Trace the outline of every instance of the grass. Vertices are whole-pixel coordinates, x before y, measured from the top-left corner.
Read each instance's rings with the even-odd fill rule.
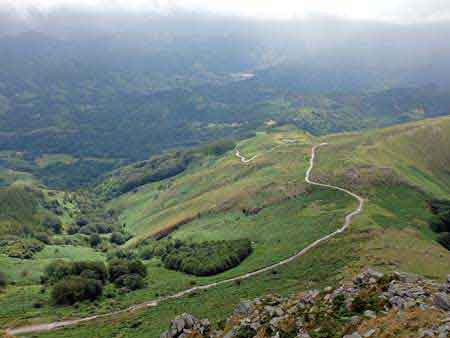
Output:
[[[238,162],[233,151],[229,152],[223,157],[216,160],[208,158],[204,161],[190,168],[182,174],[173,179],[159,183],[150,184],[141,188],[138,192],[124,195],[110,203],[109,207],[122,210],[120,219],[136,237],[129,245],[133,245],[140,239],[151,236],[163,230],[208,213],[218,213],[229,210],[240,210],[258,205],[270,204],[304,190],[304,183],[300,173],[304,173],[308,164],[306,160],[309,145],[305,144],[308,139],[305,135],[297,134],[298,145],[286,146],[268,156],[261,156],[249,167]],[[280,144],[283,134],[261,134],[240,146],[241,152],[245,154],[252,154],[271,149],[276,145]],[[287,157],[291,161],[284,161]]]
[[[104,255],[90,248],[65,245],[47,245],[42,251],[37,253],[32,259],[26,260],[0,255],[0,271],[6,274],[9,281],[15,281],[16,284],[23,285],[27,285],[39,283],[41,275],[47,265],[51,262],[58,259],[71,260],[105,260]]]

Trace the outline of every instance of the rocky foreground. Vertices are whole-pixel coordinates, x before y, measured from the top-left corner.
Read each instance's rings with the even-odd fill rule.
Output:
[[[200,320],[189,314],[180,315],[171,322],[168,330],[161,334],[161,338],[263,338],[269,337],[284,338],[317,338],[340,337],[348,338],[389,337],[450,337],[450,274],[445,283],[441,284],[416,276],[400,273],[383,274],[369,269],[358,275],[352,282],[344,284],[336,288],[328,287],[322,290],[312,290],[287,298],[271,295],[240,303],[232,315],[217,329],[213,329],[207,319]]]

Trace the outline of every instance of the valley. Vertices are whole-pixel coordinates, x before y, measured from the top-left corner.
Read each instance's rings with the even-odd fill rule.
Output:
[[[427,206],[429,199],[448,197],[446,166],[448,154],[441,152],[435,156],[431,144],[444,149],[448,141],[449,118],[439,118],[360,133],[331,135],[318,138],[300,131],[291,125],[271,128],[239,143],[222,147],[220,151],[194,151],[187,155],[174,153],[160,163],[172,163],[170,156],[189,156],[187,167],[170,177],[136,186],[129,192],[111,194],[124,175],[135,177],[132,170],[141,170],[142,165],[120,170],[95,188],[98,195],[107,198],[100,204],[106,210],[116,210],[114,218],[132,237],[119,247],[139,253],[148,247],[159,250],[172,241],[199,243],[247,238],[252,241],[253,252],[236,267],[210,277],[198,277],[165,268],[157,254],[144,261],[148,271],[147,286],[143,289],[74,307],[56,307],[47,303],[48,293],[40,293],[36,277],[23,276],[20,270],[29,262],[38,277],[49,258],[106,260],[105,256],[95,248],[49,245],[30,260],[16,261],[16,277],[12,276],[10,268],[3,270],[20,283],[9,287],[0,297],[1,309],[9,309],[2,315],[4,327],[18,327],[64,319],[106,314],[117,309],[126,309],[114,315],[98,318],[93,325],[88,323],[40,334],[38,336],[77,336],[88,330],[101,336],[128,331],[134,337],[149,331],[157,335],[171,317],[180,312],[190,312],[202,317],[206,312],[210,319],[220,318],[240,300],[269,292],[276,292],[284,294],[346,278],[363,266],[374,264],[380,270],[398,269],[440,279],[450,267],[449,252],[436,242],[436,235],[428,226],[432,215]],[[355,215],[360,209],[354,199],[360,195],[366,202],[363,213],[354,219],[351,228],[347,229],[350,219],[341,227],[345,215]],[[317,151],[312,171],[311,147],[325,142]],[[134,308],[145,300],[169,299],[156,305],[155,301]],[[179,299],[170,296],[189,289],[189,294]],[[2,257],[6,266],[13,266],[13,259]],[[44,306],[37,308],[33,305],[37,298],[42,300]],[[408,150],[409,139],[414,139],[414,151]],[[414,157],[423,144],[423,156]],[[332,191],[334,185],[343,187],[344,191]]]

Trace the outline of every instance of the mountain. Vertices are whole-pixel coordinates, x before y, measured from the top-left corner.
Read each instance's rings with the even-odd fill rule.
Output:
[[[77,307],[56,307],[50,302],[50,291],[39,292],[34,283],[43,270],[44,257],[54,257],[53,250],[64,250],[64,259],[88,259],[94,257],[107,263],[111,261],[99,256],[99,251],[86,247],[86,243],[64,232],[62,236],[74,243],[62,247],[58,244],[49,244],[31,260],[22,260],[24,265],[37,261],[29,277],[20,277],[21,288],[8,287],[1,298],[3,326],[22,326],[27,323],[21,318],[31,315],[39,317],[38,322],[48,322],[57,317],[84,317],[86,313],[103,313],[162,297],[158,304],[129,316],[128,312],[113,316],[120,325],[114,325],[108,320],[80,325],[58,331],[36,334],[43,337],[123,334],[131,337],[158,336],[175,315],[188,311],[199,317],[208,317],[216,326],[243,299],[251,299],[269,293],[279,293],[284,296],[304,290],[332,285],[351,278],[363,268],[372,266],[383,272],[400,271],[422,275],[434,280],[441,280],[450,269],[449,260],[450,252],[436,241],[440,235],[432,225],[435,219],[433,201],[448,198],[447,149],[449,118],[443,117],[357,133],[345,133],[318,137],[307,134],[293,126],[268,126],[252,137],[236,143],[240,155],[253,160],[244,164],[231,143],[213,152],[217,147],[172,153],[116,169],[95,187],[95,195],[104,199],[105,206],[99,203],[95,212],[114,215],[123,231],[131,236],[125,244],[108,248],[109,256],[112,248],[120,248],[121,257],[141,257],[148,271],[144,288],[121,294],[112,291],[95,302],[83,303]],[[308,251],[304,256],[241,280],[234,278],[281,261],[342,226],[344,216],[356,209],[357,203],[352,196],[328,187],[311,186],[304,181],[313,146],[324,142],[329,143],[318,148],[311,177],[314,181],[341,186],[362,196],[365,201],[362,214],[354,217],[348,229]],[[233,260],[236,241],[245,239],[251,243],[251,251],[234,266],[222,261],[220,257]],[[202,259],[204,268],[213,262],[224,272],[203,276],[190,269],[187,259]],[[194,289],[189,296],[171,299],[163,298],[184,290],[225,280],[230,281],[204,290]],[[29,306],[17,308],[11,304],[21,297],[22,287],[29,291]],[[175,163],[183,163],[183,170],[160,176],[159,164],[163,173]],[[100,234],[103,245],[107,245],[110,234]],[[32,308],[32,301],[39,299],[39,314]],[[11,266],[12,258],[2,257],[5,266]],[[133,181],[132,190],[119,188]],[[219,258],[214,250],[224,250]],[[83,214],[87,219],[94,209]],[[190,161],[182,162],[187,155]]]
[[[223,138],[245,137],[247,131],[259,127],[268,119],[294,122],[311,133],[318,134],[384,126],[414,119],[448,114],[448,94],[450,83],[445,77],[450,52],[445,47],[449,24],[408,25],[401,27],[372,23],[367,25],[336,20],[327,23],[327,35],[322,21],[291,22],[263,25],[259,21],[191,16],[168,18],[102,18],[103,28],[92,29],[89,35],[79,33],[73,28],[84,22],[87,28],[96,21],[92,18],[66,15],[63,21],[51,16],[34,18],[34,24],[21,23],[29,30],[0,35],[0,120],[0,147],[37,157],[47,154],[66,154],[79,158],[86,157],[141,160],[169,149],[186,147]],[[315,113],[296,116],[298,111],[305,108]],[[428,49],[420,48],[422,41],[427,41]]]

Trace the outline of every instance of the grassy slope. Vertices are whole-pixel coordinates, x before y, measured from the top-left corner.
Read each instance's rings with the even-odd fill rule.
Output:
[[[305,187],[302,176],[306,168],[310,141],[306,135],[296,133],[293,137],[297,139],[299,144],[288,147],[283,147],[269,156],[263,156],[259,158],[251,165],[243,165],[237,161],[234,152],[230,151],[224,157],[217,159],[210,157],[192,167],[174,179],[160,183],[150,184],[141,188],[138,193],[129,193],[112,202],[110,206],[123,211],[120,218],[127,226],[128,230],[138,236],[129,246],[138,240],[185,221],[190,220],[209,213],[219,213],[269,205],[289,196],[294,196],[304,191]],[[274,133],[272,134],[261,134],[241,145],[242,154],[253,154],[268,150],[279,144],[286,133]]]
[[[445,172],[445,163],[427,157],[416,162],[412,156],[417,153],[408,143],[414,142],[423,153],[429,155],[428,143],[433,142],[440,151],[440,157],[447,159],[449,148],[446,144],[447,118],[356,135],[339,135],[326,138],[333,144],[320,150],[314,175],[319,179],[346,185],[363,192],[368,201],[363,215],[356,219],[350,230],[302,258],[278,270],[277,274],[267,273],[238,284],[225,285],[190,297],[165,303],[154,309],[149,309],[113,322],[108,321],[37,335],[44,337],[117,337],[157,337],[175,315],[186,311],[215,320],[221,319],[243,298],[250,298],[266,292],[286,293],[332,282],[337,278],[346,278],[365,265],[377,265],[379,269],[395,269],[419,273],[434,278],[442,278],[450,269],[450,254],[433,241],[434,235],[426,228],[430,214],[426,207],[426,200],[431,196],[448,197],[448,178]],[[122,218],[130,229],[140,236],[146,236],[177,219],[182,219],[201,206],[203,216],[178,229],[172,236],[197,240],[250,236],[256,243],[255,253],[240,266],[221,275],[204,279],[191,277],[161,268],[156,260],[149,261],[151,287],[128,295],[122,303],[142,301],[178,288],[222,278],[269,263],[273,259],[286,255],[310,238],[312,229],[318,234],[338,225],[338,215],[353,206],[353,202],[323,189],[304,187],[303,180],[309,146],[322,140],[309,140],[299,133],[299,138],[306,143],[278,149],[272,157],[264,156],[247,167],[239,164],[231,153],[217,160],[212,159],[163,184],[149,184],[136,193],[123,196],[111,205],[124,208]],[[252,154],[271,147],[283,134],[261,134],[240,146],[243,154]],[[263,204],[269,202],[269,206],[256,216],[245,217],[238,211],[244,207]],[[410,175],[411,164],[428,176]],[[293,191],[300,196],[283,202],[282,198]],[[79,315],[95,311],[92,306],[88,308],[81,307]],[[49,309],[44,309],[43,316],[58,314]],[[58,309],[59,316],[69,313],[64,310]],[[276,189],[278,183],[285,189]],[[216,207],[224,204],[228,207]]]

